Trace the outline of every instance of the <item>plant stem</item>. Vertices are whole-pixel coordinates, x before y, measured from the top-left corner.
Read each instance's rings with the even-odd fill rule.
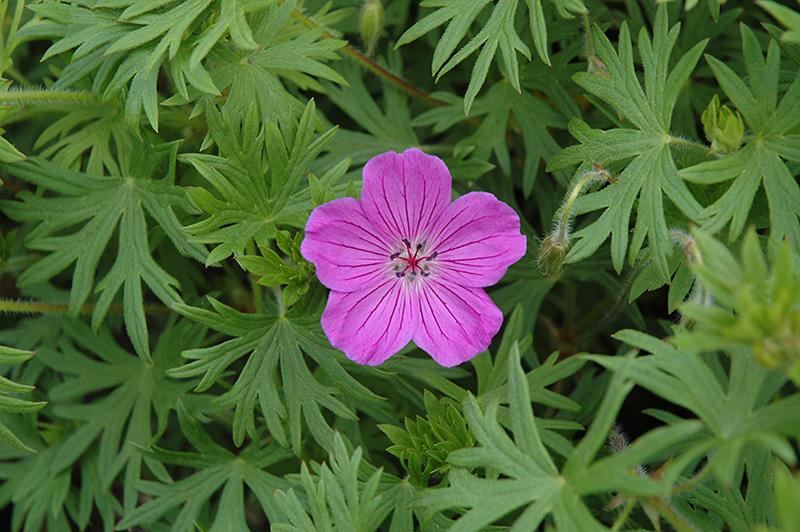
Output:
[[[700,471],[690,478],[679,484],[674,486],[671,491],[672,495],[683,493],[692,489],[704,480],[711,473],[710,462],[706,462]]]
[[[593,181],[600,179],[610,182],[610,176],[604,169],[596,168],[583,174],[577,181],[570,191],[563,205],[561,214],[558,225],[557,242],[567,242],[567,233],[569,229],[569,221],[571,217],[571,210],[575,202],[587,185]]]
[[[669,135],[667,139],[668,144],[683,146],[702,152],[707,155],[713,155],[714,153],[710,147],[698,142],[688,139],[672,135]]]
[[[62,91],[40,90],[12,90],[10,91],[0,92],[0,106],[25,106],[48,105],[62,105],[66,104],[70,105],[91,106],[96,105],[100,103],[94,94],[82,91]]]
[[[581,14],[585,36],[585,53],[588,61],[595,57],[594,52],[592,37],[592,33],[591,24],[588,11]]]
[[[253,302],[253,307],[256,313],[262,314],[264,310],[263,297],[263,294],[261,287],[257,282],[256,277],[248,273],[248,279],[250,284]],[[246,253],[249,255],[256,255],[255,244],[251,238],[246,245]]]
[[[584,173],[575,183],[570,190],[566,200],[561,208],[561,215],[558,221],[558,232],[556,236],[556,240],[561,243],[567,243],[569,235],[569,222],[572,217],[572,208],[576,201],[588,184],[594,181],[603,181],[607,183],[613,183],[615,179],[607,170],[598,164],[594,164],[592,169]]]
[[[366,69],[388,81],[410,95],[432,106],[436,107],[446,105],[446,102],[433,97],[425,91],[407,80],[400,77],[394,74],[361,52],[344,40],[336,36],[299,10],[292,11],[292,17],[308,28],[317,29],[322,29],[322,36],[327,39],[339,40],[346,42],[342,49],[342,52],[353,59],[360,65]]]
[[[277,287],[272,287],[273,295],[274,293],[277,308],[279,316],[284,316],[287,309],[286,308],[283,301],[283,296],[281,288]]]
[[[27,314],[66,314],[69,310],[69,304],[63,303],[47,303],[35,301],[0,299],[0,313]],[[160,305],[145,305],[145,313],[148,315],[170,315],[170,310],[166,306]],[[118,304],[112,304],[109,309],[109,314],[118,315],[123,315],[123,306]],[[87,304],[81,307],[79,313],[84,314],[91,314],[95,310],[95,305]]]
[[[661,516],[678,532],[696,532],[694,527],[678,512],[665,500],[661,498],[652,498],[647,500],[648,504],[658,511]]]
[[[612,532],[617,532],[624,525],[635,506],[636,502],[636,499],[630,499],[626,504],[622,511],[617,518],[613,524],[610,530]]]

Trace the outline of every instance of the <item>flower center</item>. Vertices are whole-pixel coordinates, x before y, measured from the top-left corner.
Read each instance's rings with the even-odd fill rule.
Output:
[[[393,270],[397,278],[403,278],[407,276],[412,279],[418,276],[427,277],[432,273],[430,269],[431,263],[437,257],[438,253],[434,251],[429,253],[425,248],[425,242],[417,243],[413,248],[411,242],[407,239],[403,239],[402,243],[405,249],[391,254],[389,258],[393,263]]]

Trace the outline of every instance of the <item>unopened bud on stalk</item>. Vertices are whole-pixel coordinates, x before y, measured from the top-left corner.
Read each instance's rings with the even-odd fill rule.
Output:
[[[359,21],[359,30],[366,49],[367,56],[372,56],[378,40],[384,28],[384,9],[381,0],[365,0],[361,9]]]
[[[744,123],[740,114],[732,110],[725,105],[720,105],[719,97],[715,95],[703,113],[701,119],[706,137],[711,143],[712,150],[719,153],[729,153],[738,150],[744,138]]]
[[[677,228],[673,228],[669,230],[669,236],[673,244],[681,248],[690,264],[702,264],[702,257],[696,241],[689,233]]]
[[[680,229],[674,228],[669,230],[669,234],[671,241],[684,252],[690,267],[703,264],[702,254],[696,240],[688,233]],[[707,306],[713,302],[710,294],[699,281],[695,276],[691,293],[684,301],[684,303],[692,303]],[[690,322],[683,316],[681,316],[681,322],[685,325]]]
[[[540,272],[547,277],[552,277],[557,275],[562,269],[564,259],[569,248],[569,242],[567,237],[559,238],[560,231],[555,230],[543,240],[538,252],[537,265]]]
[[[547,277],[556,276],[562,269],[564,260],[570,246],[570,227],[573,215],[572,209],[576,200],[589,185],[595,182],[614,183],[615,179],[603,166],[594,163],[591,170],[586,171],[577,178],[566,197],[553,231],[542,241],[537,258],[537,265],[540,272]]]

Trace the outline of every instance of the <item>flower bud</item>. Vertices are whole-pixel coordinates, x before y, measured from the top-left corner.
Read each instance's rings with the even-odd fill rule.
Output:
[[[384,9],[381,0],[365,0],[361,9],[359,21],[359,30],[366,49],[367,55],[371,56],[384,27]]]
[[[702,259],[698,245],[696,241],[689,233],[677,228],[671,228],[668,233],[671,241],[683,251],[690,265],[691,264],[702,264]]]
[[[553,231],[541,244],[537,260],[538,269],[544,276],[551,277],[557,275],[561,271],[565,257],[570,247],[570,228],[573,215],[572,208],[580,195],[591,185],[596,182],[612,184],[616,182],[616,178],[601,164],[593,163],[590,170],[586,170],[578,175],[569,191],[559,212],[558,220]]]
[[[590,74],[596,75],[604,79],[611,79],[611,75],[607,67],[603,61],[598,57],[593,55],[588,58],[587,71]]]
[[[537,265],[540,272],[547,277],[553,277],[559,274],[562,270],[564,259],[569,248],[569,241],[565,233],[557,229],[543,240],[540,246],[537,261]]]
[[[744,133],[744,124],[740,114],[732,110],[725,105],[720,105],[719,98],[715,95],[703,113],[701,118],[706,138],[710,141],[712,150],[719,153],[729,153],[738,150],[743,141]]]

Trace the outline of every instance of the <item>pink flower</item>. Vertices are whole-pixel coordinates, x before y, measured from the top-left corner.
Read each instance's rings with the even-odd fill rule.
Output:
[[[304,257],[315,265],[318,277],[331,291],[322,319],[322,326],[332,345],[360,364],[379,365],[411,341],[428,353],[442,366],[450,367],[465,362],[486,349],[502,324],[503,315],[482,288],[497,283],[508,268],[526,253],[526,237],[520,233],[520,221],[514,210],[490,193],[471,192],[450,203],[452,177],[444,162],[417,149],[409,149],[402,153],[388,152],[370,159],[364,167],[362,199],[341,198],[319,206],[310,215],[301,249]]]

